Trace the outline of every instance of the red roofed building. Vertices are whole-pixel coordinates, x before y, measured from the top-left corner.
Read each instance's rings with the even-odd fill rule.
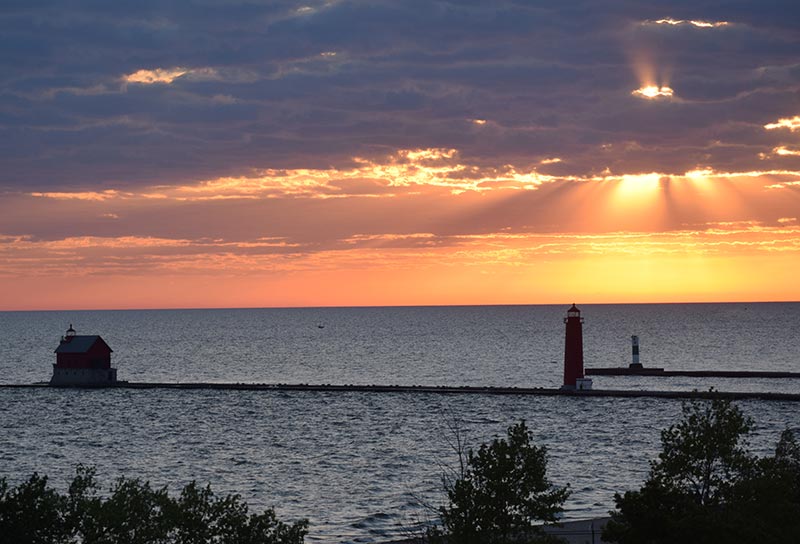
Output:
[[[112,368],[110,358],[113,351],[99,335],[77,335],[71,324],[55,352],[57,356],[56,362],[53,366],[53,375],[50,382],[51,385],[105,385],[117,383],[116,369]]]

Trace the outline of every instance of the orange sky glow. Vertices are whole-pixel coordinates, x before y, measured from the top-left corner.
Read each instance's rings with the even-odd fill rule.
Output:
[[[585,302],[642,302],[800,300],[795,271],[800,267],[799,172],[779,170],[730,173],[701,168],[678,175],[654,172],[632,175],[562,176],[465,164],[455,149],[399,150],[379,162],[355,158],[350,169],[259,170],[246,176],[208,180],[188,185],[158,185],[138,191],[38,192],[16,195],[2,204],[4,217],[24,222],[23,215],[92,223],[91,230],[109,230],[127,218],[140,223],[145,220],[174,236],[75,235],[51,240],[6,235],[0,239],[3,304],[9,309],[488,304],[559,303],[573,299]],[[273,236],[252,239],[245,233],[278,222]],[[226,233],[217,239],[199,238],[192,231],[203,226]]]

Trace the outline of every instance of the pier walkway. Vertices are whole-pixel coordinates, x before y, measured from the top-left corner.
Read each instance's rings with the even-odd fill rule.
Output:
[[[105,389],[160,389],[183,390],[223,390],[340,393],[354,392],[373,393],[443,394],[557,396],[595,398],[600,397],[635,398],[698,399],[707,399],[720,398],[732,400],[754,399],[759,400],[792,401],[800,401],[800,393],[749,392],[698,391],[607,390],[603,389],[579,390],[569,390],[553,388],[494,387],[460,386],[388,385],[367,385],[349,384],[343,385],[319,384],[224,383],[202,382],[191,383],[118,382],[112,385],[102,386],[83,386],[82,389],[100,388]],[[62,388],[65,386],[52,386],[47,383],[33,384],[0,384],[0,388]]]
[[[761,378],[784,379],[800,379],[800,372],[766,371],[741,371],[719,370],[666,370],[662,368],[648,368],[613,367],[609,368],[585,368],[585,375],[590,376],[634,376],[657,377],[710,377],[733,378]]]

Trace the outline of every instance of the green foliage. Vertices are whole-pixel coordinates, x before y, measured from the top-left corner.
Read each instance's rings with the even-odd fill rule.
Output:
[[[792,432],[787,430],[782,433],[777,446],[775,456],[758,459],[751,471],[732,488],[728,497],[726,522],[732,533],[731,542],[752,542],[760,544],[764,542],[800,542],[800,449]]]
[[[718,503],[734,481],[752,466],[753,460],[746,450],[746,436],[752,428],[752,421],[744,416],[736,405],[721,399],[715,399],[710,402],[692,402],[683,404],[683,420],[661,432],[662,451],[657,462],[651,464],[651,477],[661,486],[672,491],[689,495],[696,504],[710,506]]]
[[[489,445],[483,444],[476,452],[468,451],[459,476],[454,481],[445,479],[445,488],[450,506],[440,508],[442,529],[431,529],[428,536],[433,542],[446,537],[447,542],[461,544],[484,544],[518,542],[543,542],[554,541],[535,526],[536,522],[555,522],[569,493],[568,488],[555,488],[546,477],[546,448],[531,444],[531,434],[523,421],[507,429],[507,439],[495,439]]]
[[[79,467],[67,493],[63,495],[47,486],[47,478],[35,475],[15,488],[9,488],[5,480],[0,479],[0,533],[8,542],[41,544],[301,544],[307,532],[307,522],[303,520],[290,525],[278,520],[273,510],[269,509],[260,514],[249,513],[247,505],[237,494],[217,498],[209,487],[200,487],[194,482],[188,484],[176,498],[170,497],[166,488],[154,489],[147,483],[137,479],[119,478],[112,487],[107,498],[99,497],[94,469]]]
[[[729,543],[800,542],[800,450],[790,430],[783,433],[774,457],[758,458],[748,452],[746,439],[753,422],[729,401],[715,399],[710,402],[696,401],[684,403],[682,420],[661,432],[662,450],[657,461],[652,462],[649,476],[641,490],[615,495],[616,508],[603,533],[604,540],[621,544],[650,543],[654,544],[703,543],[725,542]]]
[[[70,532],[69,524],[66,519],[65,510],[66,503],[63,497],[47,486],[47,477],[34,473],[27,481],[14,488],[9,489],[4,479],[0,483],[0,535],[4,535],[10,542],[41,544],[67,542]]]

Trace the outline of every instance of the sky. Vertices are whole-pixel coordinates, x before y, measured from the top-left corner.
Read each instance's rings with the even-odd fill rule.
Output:
[[[58,0],[4,0],[0,5],[0,310],[52,309],[578,303],[800,300],[800,9],[795,0],[638,2],[623,0],[450,2],[432,1]]]

